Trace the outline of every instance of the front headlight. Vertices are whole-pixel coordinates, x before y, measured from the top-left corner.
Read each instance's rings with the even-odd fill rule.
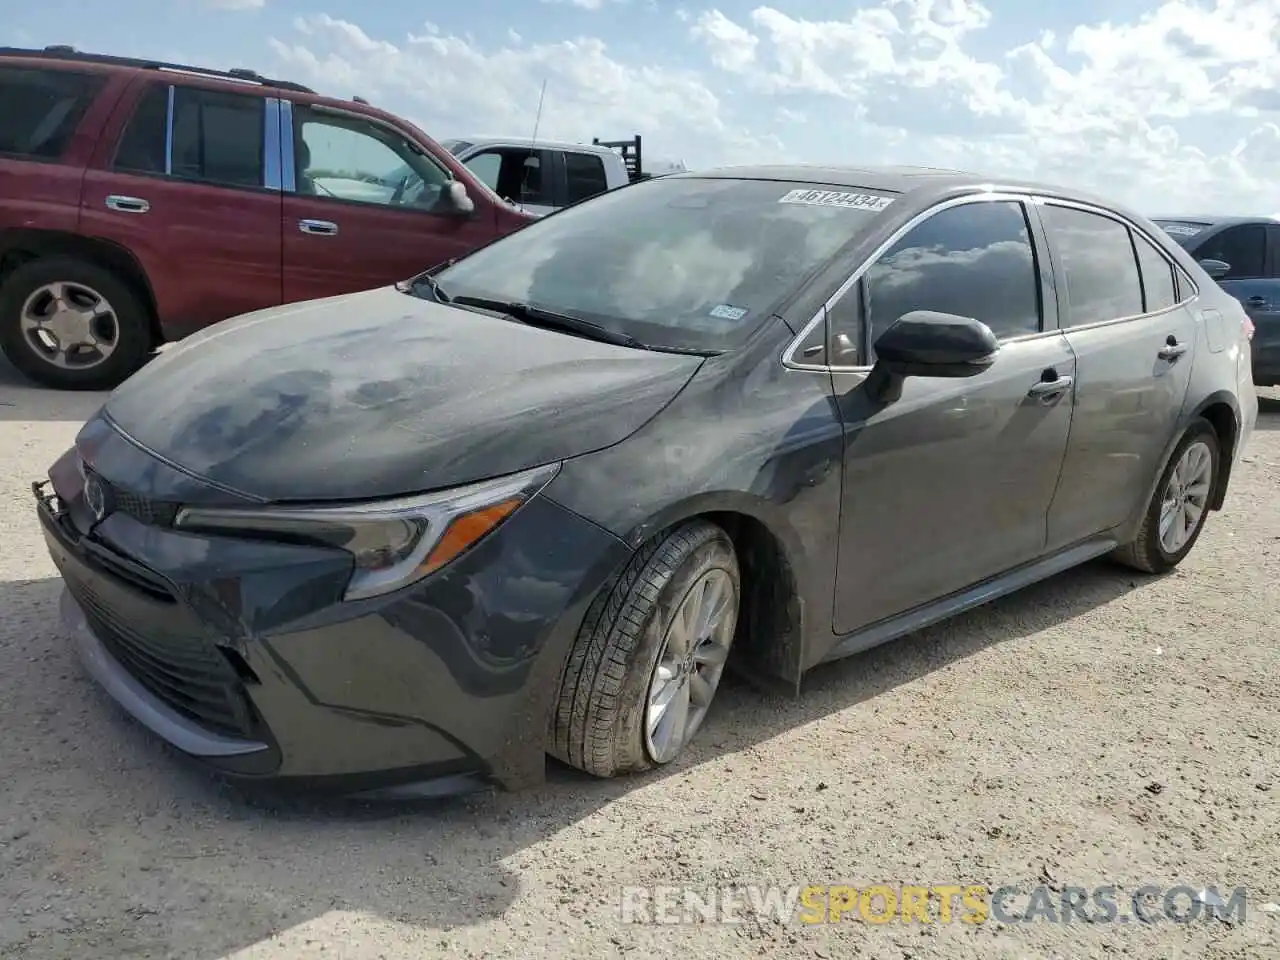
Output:
[[[328,507],[274,507],[230,509],[182,507],[173,523],[182,530],[288,541],[317,543],[341,548],[353,556],[354,569],[343,599],[363,599],[388,593],[414,583],[447,564],[488,535],[545,486],[556,475],[560,464],[552,464],[522,473],[449,490],[396,500]]]

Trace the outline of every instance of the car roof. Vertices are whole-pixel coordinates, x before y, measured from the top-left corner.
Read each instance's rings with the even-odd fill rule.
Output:
[[[1200,215],[1154,215],[1150,218],[1154,221],[1172,221],[1202,224],[1206,226],[1227,226],[1245,224],[1263,224],[1280,222],[1276,217],[1266,215],[1250,216],[1228,215],[1230,216],[1198,214]]]
[[[457,136],[445,138],[447,140],[467,143],[476,146],[490,146],[499,145],[526,148],[538,147],[573,151],[603,155],[610,154],[617,155],[612,149],[603,146],[565,141],[519,137],[484,135]]]
[[[859,188],[888,192],[946,196],[967,188],[996,191],[1007,190],[1020,193],[1031,193],[1089,204],[1132,215],[1130,211],[1110,200],[1082,191],[1035,181],[1008,178],[945,168],[902,165],[874,165],[858,166],[798,164],[728,166],[671,175],[676,178],[721,178],[809,182],[836,187]]]

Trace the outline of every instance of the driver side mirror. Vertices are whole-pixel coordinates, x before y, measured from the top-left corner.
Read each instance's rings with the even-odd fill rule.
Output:
[[[878,402],[889,403],[900,398],[904,380],[908,377],[969,377],[979,374],[991,366],[999,349],[999,341],[991,329],[977,319],[933,311],[912,311],[899,318],[873,343],[877,359],[866,381],[866,389]]]
[[[1231,266],[1226,262],[1214,259],[1199,260],[1199,264],[1211,279],[1217,280],[1226,276],[1231,271]]]
[[[447,195],[448,201],[453,210],[462,215],[469,215],[475,210],[474,202],[467,192],[466,187],[461,181],[451,180],[447,188]]]

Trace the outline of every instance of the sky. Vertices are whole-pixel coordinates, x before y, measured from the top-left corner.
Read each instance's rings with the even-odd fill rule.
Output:
[[[546,83],[539,137],[585,141],[643,135],[646,155],[683,160],[691,169],[722,164],[784,162],[860,164],[900,163],[959,168],[996,177],[1031,178],[1093,191],[1148,213],[1270,214],[1280,210],[1280,0],[1109,0],[844,0],[706,0],[472,0],[462,3],[350,0],[10,0],[0,23],[0,45],[37,46],[67,42],[81,50],[167,59],[221,68],[248,67],[343,97],[358,95],[414,121],[438,139],[468,134],[531,136]]]

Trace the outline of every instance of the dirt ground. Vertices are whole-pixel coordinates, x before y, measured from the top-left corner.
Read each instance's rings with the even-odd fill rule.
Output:
[[[270,803],[246,798],[180,763],[85,680],[55,624],[57,585],[32,512],[29,489],[101,399],[35,390],[1,367],[0,395],[0,958],[353,958],[646,958],[662,956],[880,958],[1280,958],[1280,830],[1280,653],[1280,402],[1272,391],[1224,512],[1214,516],[1188,562],[1167,578],[1142,578],[1101,561],[894,644],[819,671],[797,701],[774,700],[736,684],[724,690],[693,754],[666,775],[597,783],[555,766],[542,790],[411,809]],[[887,923],[784,924],[746,912],[733,924],[625,924],[619,906],[624,886],[680,885],[694,889],[741,884],[950,884],[1077,886],[1246,887],[1246,918],[1141,924],[1069,922]]]

